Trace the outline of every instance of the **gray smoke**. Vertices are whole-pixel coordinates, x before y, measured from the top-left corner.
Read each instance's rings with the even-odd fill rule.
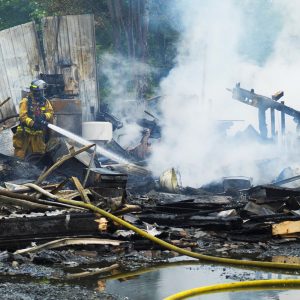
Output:
[[[144,113],[144,107],[137,100],[136,78],[149,76],[155,70],[148,65],[137,61],[133,59],[129,59],[120,55],[114,55],[107,53],[101,57],[101,61],[99,67],[101,74],[106,80],[104,95],[102,95],[102,99],[108,104],[113,114],[122,120],[124,127],[120,130],[117,131],[115,137],[118,142],[125,148],[132,146],[138,143],[141,138],[141,127],[135,123],[136,119],[141,118]]]
[[[254,87],[258,93],[270,95],[278,90],[284,90],[286,94],[287,104],[299,109],[300,101],[296,102],[298,93],[297,82],[298,66],[300,53],[299,49],[300,43],[299,34],[300,30],[299,1],[279,1],[189,0],[177,1],[176,6],[180,16],[181,34],[175,66],[161,84],[161,94],[166,95],[160,105],[163,113],[163,136],[160,144],[156,145],[151,160],[151,168],[156,175],[169,168],[174,167],[180,169],[183,185],[199,186],[225,176],[252,176],[255,183],[270,182],[286,166],[294,164],[293,159],[297,157],[290,151],[294,145],[293,133],[288,133],[285,143],[263,145],[253,140],[236,141],[233,137],[225,139],[216,125],[218,120],[231,119],[241,119],[246,121],[237,123],[231,130],[232,136],[252,123],[257,130],[257,109],[247,106],[232,99],[226,88],[231,88],[240,80],[243,87],[249,89]],[[293,121],[288,121],[288,132],[294,132],[295,128]],[[270,164],[266,160],[281,157],[275,164]],[[290,148],[286,149],[287,140],[290,144]],[[281,127],[277,121],[277,131]]]

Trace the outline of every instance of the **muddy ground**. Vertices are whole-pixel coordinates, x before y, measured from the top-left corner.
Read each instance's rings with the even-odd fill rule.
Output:
[[[174,260],[179,261],[184,261],[188,258],[180,257],[176,252],[165,250],[150,250],[139,251],[126,249],[123,253],[113,254],[109,251],[104,251],[98,246],[94,247],[75,249],[44,250],[35,254],[14,255],[9,252],[6,256],[2,255],[2,260],[0,264],[0,293],[4,299],[103,299],[129,299],[121,295],[109,295],[94,284],[106,278],[122,278],[148,268],[170,265],[174,264]],[[196,247],[191,250],[211,255],[237,258],[266,260],[271,261],[273,256],[299,256],[300,250],[300,244],[295,241],[274,241],[263,243],[228,242],[213,236],[203,230],[202,238],[198,238],[198,243],[202,247]],[[68,274],[80,273],[90,268],[100,268],[112,265],[117,262],[119,266],[117,271],[96,275],[84,278],[68,279]],[[237,277],[224,264],[222,276],[227,279],[238,280],[246,280],[250,278],[247,271]]]

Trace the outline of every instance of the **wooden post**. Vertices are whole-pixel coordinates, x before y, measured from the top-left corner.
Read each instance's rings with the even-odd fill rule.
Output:
[[[285,114],[282,110],[281,112],[281,132],[282,136],[285,136]],[[284,101],[281,101],[281,104],[284,104]]]
[[[258,114],[259,126],[260,134],[262,138],[267,138],[267,128],[266,121],[265,108],[261,107],[259,107],[258,110]]]
[[[271,135],[274,140],[275,138],[275,112],[274,108],[270,108],[271,122]]]

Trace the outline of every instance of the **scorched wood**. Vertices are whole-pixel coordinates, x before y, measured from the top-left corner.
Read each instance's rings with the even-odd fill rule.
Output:
[[[85,236],[92,236],[99,237],[101,234],[98,229],[98,224],[94,221],[97,217],[92,213],[72,213],[68,214],[63,214],[51,216],[25,217],[7,218],[0,219],[0,248],[3,249],[3,247],[12,248],[19,242],[22,244],[30,244],[31,241],[40,240],[44,240],[62,237]]]

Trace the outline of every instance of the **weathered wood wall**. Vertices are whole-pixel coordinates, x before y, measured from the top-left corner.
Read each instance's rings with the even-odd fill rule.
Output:
[[[79,94],[79,99],[81,100],[83,113],[82,112],[83,121],[93,120],[94,114],[98,109],[99,104],[96,71],[95,35],[94,30],[94,19],[93,15],[71,15],[73,16],[53,17],[47,17],[42,20],[43,46],[43,56],[41,51],[34,21],[1,31],[0,32],[0,103],[9,96],[13,100],[1,107],[0,119],[8,116],[14,114],[14,109],[19,103],[22,89],[29,87],[31,81],[37,77],[39,73],[55,74],[56,73],[63,74],[65,80],[67,93]]]
[[[44,65],[41,56],[34,22],[30,22],[25,24],[17,26],[1,31],[0,32],[0,102],[9,97],[13,98],[10,101],[1,107],[0,119],[10,115],[14,114],[15,110],[14,106],[18,106],[21,96],[21,90],[29,86],[31,81],[38,76],[39,72],[44,72]]]
[[[45,69],[48,74],[60,73],[64,75],[66,90],[74,94],[79,93],[79,98],[82,103],[83,114],[82,112],[83,121],[93,120],[93,115],[98,109],[98,95],[96,75],[95,46],[94,19],[93,15],[69,15],[71,16],[51,17],[47,17],[42,20],[44,53],[45,55]]]

